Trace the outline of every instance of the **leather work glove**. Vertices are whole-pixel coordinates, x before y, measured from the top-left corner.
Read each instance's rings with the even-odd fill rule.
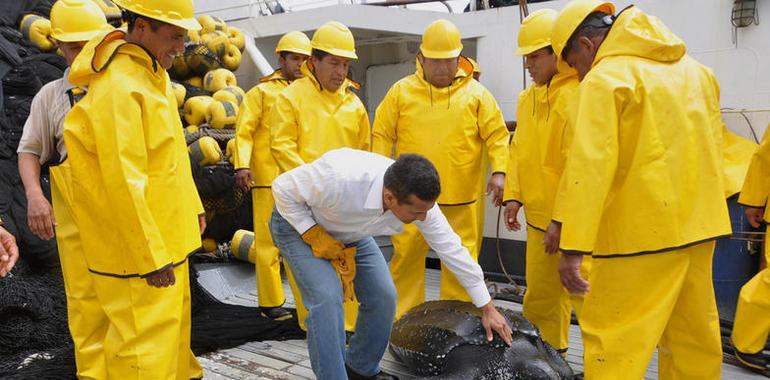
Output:
[[[330,235],[320,224],[316,224],[305,232],[301,237],[312,249],[314,256],[328,260],[340,259],[343,249],[345,249],[345,245]]]
[[[308,230],[302,235],[302,239],[311,247],[314,256],[324,259],[329,260],[339,275],[341,279],[343,290],[343,301],[352,300],[356,299],[353,287],[353,279],[355,278],[356,268],[355,258],[356,248],[354,247],[345,248],[344,244],[330,235],[321,225],[317,224]]]
[[[330,261],[332,265],[340,276],[343,292],[343,302],[350,301],[356,301],[354,286],[353,282],[356,272],[356,265],[355,256],[357,251],[355,246],[342,249],[342,254],[340,258],[335,260]]]

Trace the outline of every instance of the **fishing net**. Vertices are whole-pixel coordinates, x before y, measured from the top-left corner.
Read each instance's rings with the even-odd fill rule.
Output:
[[[10,277],[0,279],[0,365],[0,379],[74,379],[76,375],[73,347],[67,326],[67,315],[63,281],[60,272],[36,270],[20,260]],[[298,326],[295,319],[287,321],[275,321],[262,317],[258,307],[251,307],[225,304],[219,301],[200,286],[196,269],[191,264],[192,334],[191,348],[198,355],[220,349],[230,348],[250,341],[296,339],[304,338],[305,334]]]

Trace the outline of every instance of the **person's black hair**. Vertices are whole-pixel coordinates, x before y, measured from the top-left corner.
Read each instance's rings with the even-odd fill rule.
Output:
[[[592,13],[586,17],[580,25],[576,29],[568,40],[562,52],[562,58],[565,59],[571,49],[575,48],[575,45],[580,37],[592,38],[605,35],[613,24],[615,17],[612,15],[599,11]]]
[[[151,31],[155,32],[161,27],[167,23],[147,17],[138,14],[124,9],[122,12],[122,16],[123,20],[127,22],[127,29],[128,33],[132,33],[138,19],[144,19],[149,24]]]
[[[439,175],[434,165],[427,159],[421,155],[413,154],[403,154],[387,169],[384,175],[384,187],[391,191],[395,196],[399,204],[408,203],[408,199],[410,195],[415,195],[418,199],[428,202],[435,201],[439,196],[441,191]]]
[[[331,54],[325,51],[316,49],[312,49],[311,55],[320,61],[324,59],[323,58]]]

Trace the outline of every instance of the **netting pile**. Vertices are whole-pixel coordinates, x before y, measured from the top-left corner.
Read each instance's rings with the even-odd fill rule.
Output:
[[[14,270],[13,277],[0,279],[0,373],[0,379],[74,379],[76,373],[73,346],[67,326],[67,315],[64,288],[60,273],[34,269],[21,260]],[[191,281],[192,307],[192,348],[195,355],[232,347],[251,341],[301,339],[306,335],[299,328],[295,319],[287,321],[274,321],[260,316],[259,308],[225,304],[217,300],[202,288],[197,281],[197,272],[191,265]]]

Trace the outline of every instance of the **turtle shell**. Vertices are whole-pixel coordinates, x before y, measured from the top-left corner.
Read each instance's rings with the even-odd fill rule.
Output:
[[[394,324],[390,340],[390,352],[419,376],[437,376],[442,379],[570,379],[574,376],[568,364],[555,350],[542,340],[536,327],[519,313],[505,309],[497,308],[507,321],[513,332],[513,344],[509,348],[496,334],[492,341],[488,343],[481,319],[481,311],[471,303],[459,301],[432,301],[416,306]]]

